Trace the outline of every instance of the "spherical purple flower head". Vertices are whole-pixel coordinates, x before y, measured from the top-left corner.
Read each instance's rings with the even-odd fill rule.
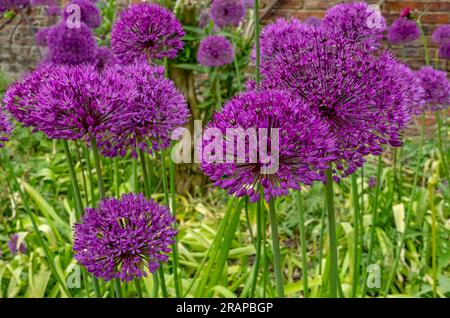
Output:
[[[26,126],[32,126],[36,127],[38,123],[36,116],[40,111],[41,107],[40,101],[36,99],[37,94],[39,93],[42,85],[54,70],[54,65],[46,63],[38,66],[34,71],[24,74],[21,79],[10,86],[7,90],[4,95],[3,101],[10,114],[18,121],[22,123]]]
[[[40,46],[45,47],[47,47],[48,43],[47,38],[48,40],[48,34],[51,28],[52,27],[44,27],[40,29],[39,30],[35,35],[35,43]]]
[[[308,17],[304,22],[304,24],[309,25],[316,26],[320,26],[322,22],[321,19],[317,18],[318,17],[310,16],[312,17]]]
[[[334,140],[328,136],[326,123],[316,115],[309,112],[307,107],[301,100],[293,98],[288,92],[268,90],[242,93],[228,101],[220,112],[216,113],[203,134],[201,165],[202,170],[214,181],[214,185],[228,190],[230,194],[234,194],[239,197],[248,195],[253,203],[258,200],[261,186],[264,190],[264,195],[267,202],[272,197],[287,195],[289,188],[300,189],[300,184],[310,184],[316,180],[322,180],[323,170],[327,168],[331,157],[327,157],[327,153],[332,152],[334,147]],[[228,134],[230,129],[234,129],[238,139]],[[216,139],[215,132],[220,132],[224,139]],[[253,130],[253,137],[245,138],[246,132],[252,135]],[[231,141],[233,151],[226,145]],[[278,137],[278,146],[272,142]]]
[[[288,20],[280,18],[273,23],[268,25],[263,28],[260,37],[260,46],[261,62],[264,63],[268,62],[276,56],[282,49],[284,44],[298,37],[302,37],[308,27],[303,24],[298,20],[294,18]],[[252,56],[254,61],[256,57],[255,49],[253,49]]]
[[[98,71],[102,71],[106,68],[115,65],[119,63],[118,59],[111,50],[107,47],[97,47],[93,61],[93,63]]]
[[[35,116],[37,124],[37,128],[53,139],[76,140],[85,137],[96,137],[99,141],[107,130],[108,123],[114,116],[123,111],[134,97],[135,91],[132,83],[125,81],[107,68],[101,74],[97,72],[94,65],[69,66],[61,65],[55,67],[53,72],[42,85],[39,93],[36,98],[40,105],[40,109]]]
[[[382,15],[373,8],[364,2],[352,2],[339,4],[327,10],[326,14],[322,22],[322,26],[332,29],[346,37],[353,42],[359,43],[364,42],[370,47],[378,47],[383,37],[383,34],[387,27],[386,21]]]
[[[321,28],[311,28],[304,36],[288,43],[272,62],[262,65],[263,87],[286,89],[308,102],[312,113],[317,112],[327,121],[330,127],[329,136],[336,136],[339,148],[336,154],[335,171],[344,177],[352,173],[364,163],[364,156],[370,154],[379,155],[382,151],[381,145],[388,143],[396,147],[401,144],[399,131],[407,125],[411,119],[403,94],[406,89],[402,85],[407,85],[391,68],[397,63],[392,55],[385,52],[373,54],[362,45],[354,45],[345,37]]]
[[[18,9],[19,9],[29,4],[29,0],[0,0],[0,12],[1,14],[9,10]]]
[[[90,28],[83,23],[80,23],[80,28],[75,27],[70,28],[67,23],[64,21],[59,24],[51,28],[47,36],[48,42],[48,62],[56,64],[63,64],[76,65],[91,62],[95,54],[96,44]]]
[[[94,3],[89,0],[72,0],[69,5],[66,6],[63,11],[63,16],[64,20],[72,19],[76,18],[76,15],[79,11],[80,17],[80,21],[84,23],[89,27],[94,29],[100,26],[102,20],[100,11]]]
[[[132,83],[138,93],[130,103],[129,107],[118,113],[111,120],[108,128],[109,132],[99,146],[103,154],[108,157],[123,156],[130,150],[134,157],[139,149],[149,154],[169,147],[171,142],[171,132],[177,128],[184,126],[188,120],[189,112],[187,104],[184,97],[176,88],[172,81],[164,77],[164,68],[150,66],[144,62],[135,65],[111,67],[110,71]]]
[[[393,23],[389,29],[388,34],[388,40],[393,44],[401,44],[411,42],[416,40],[420,38],[421,34],[420,30],[416,22],[416,21],[405,18],[397,18]]]
[[[110,198],[102,200],[96,209],[90,208],[86,209],[81,223],[75,225],[74,243],[73,247],[75,259],[82,265],[86,267],[87,271],[98,278],[102,278],[108,281],[116,277],[124,281],[130,281],[147,275],[147,270],[153,274],[159,267],[161,262],[167,261],[177,231],[173,227],[175,220],[167,207],[160,205],[151,199],[147,199],[141,194],[124,194],[121,199]]]
[[[234,51],[232,45],[228,39],[223,36],[219,35],[210,35],[203,39],[200,43],[197,54],[197,59],[200,64],[207,67],[217,67],[228,64],[232,63],[234,59]]]
[[[244,5],[241,0],[213,0],[211,6],[211,16],[215,24],[216,25],[221,28],[228,26],[238,26],[245,17],[246,13]]]
[[[181,24],[172,12],[156,4],[139,3],[129,6],[126,10],[122,12],[117,21],[113,26],[111,38],[111,47],[113,51],[119,59],[126,63],[151,59],[175,58],[179,51],[183,49],[183,45],[182,38],[185,34]]]
[[[445,43],[440,45],[438,53],[439,58],[442,59],[450,59],[450,41],[449,43]]]
[[[447,78],[446,72],[436,70],[428,66],[423,67],[416,73],[418,77],[425,92],[425,100],[429,109],[434,111],[447,108],[450,104],[450,82]]]
[[[450,24],[444,24],[446,25],[441,25],[433,32],[432,36],[432,40],[435,44],[439,44],[439,45],[447,43],[450,43]]]
[[[26,253],[27,249],[27,247],[24,241],[21,242],[19,246],[19,235],[17,234],[13,234],[7,244],[11,254],[15,255],[19,253],[24,254]]]
[[[5,142],[9,140],[9,137],[12,131],[12,126],[10,122],[3,111],[0,110],[0,147],[1,149],[4,145],[4,141]]]
[[[55,16],[59,16],[61,13],[61,8],[57,5],[50,5],[52,6],[48,6],[46,11],[46,15],[50,17]]]

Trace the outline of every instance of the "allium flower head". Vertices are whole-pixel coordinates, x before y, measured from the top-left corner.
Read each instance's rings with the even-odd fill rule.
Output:
[[[97,47],[93,61],[93,63],[96,67],[97,70],[102,71],[107,67],[109,67],[115,65],[119,63],[119,61],[111,50],[107,47]]]
[[[94,29],[100,26],[102,20],[100,11],[97,7],[92,1],[88,0],[72,0],[69,5],[64,8],[63,15],[64,20],[71,19],[75,16],[74,14],[78,11],[74,8],[77,6],[80,14],[80,21],[84,23],[89,27]]]
[[[24,241],[21,242],[19,246],[19,235],[17,234],[13,234],[7,244],[11,254],[15,255],[19,253],[24,254],[26,253],[27,249],[27,247]]]
[[[139,3],[130,6],[122,12],[117,21],[113,26],[111,38],[111,47],[113,51],[119,59],[126,63],[151,59],[174,58],[183,47],[182,37],[185,35],[181,24],[172,12],[156,4]]]
[[[245,17],[246,13],[245,8],[241,0],[213,0],[211,6],[211,15],[214,22],[220,28],[228,26],[238,26]]]
[[[249,9],[254,8],[255,0],[242,0],[243,4],[246,9]]]
[[[403,18],[397,18],[393,23],[389,29],[388,34],[388,40],[393,44],[399,44],[411,42],[416,40],[420,38],[421,33],[416,21]]]
[[[80,24],[80,28],[70,28],[64,21],[59,24],[51,28],[47,37],[49,53],[48,51],[48,62],[56,64],[65,64],[74,65],[91,62],[95,54],[96,44],[90,28],[83,23]]]
[[[261,32],[260,39],[260,48],[261,60],[263,63],[268,62],[276,56],[281,51],[284,44],[287,43],[293,39],[304,36],[303,35],[306,31],[308,27],[303,24],[298,20],[294,18],[287,20],[282,18],[278,18],[275,22],[264,27]],[[253,51],[251,56],[255,57],[255,51]]]
[[[12,131],[12,126],[5,114],[1,109],[0,112],[0,147],[1,149],[4,145],[3,143],[9,140],[9,137]]]
[[[160,67],[154,67],[143,63],[134,65],[110,67],[110,72],[128,82],[133,83],[134,88],[137,92],[134,99],[129,101],[129,107],[114,115],[109,124],[109,134],[105,140],[100,146],[104,155],[113,157],[118,155],[123,156],[129,151],[135,156],[137,149],[150,153],[169,147],[171,140],[171,134],[174,129],[181,127],[187,122],[189,115],[187,104],[183,96],[176,88],[172,81],[164,77],[164,69]]]
[[[44,6],[57,5],[57,1],[55,0],[31,0],[30,3],[31,5],[36,6]]]
[[[381,144],[389,143],[394,146],[400,145],[400,130],[406,126],[411,119],[404,93],[408,90],[407,83],[392,69],[398,64],[393,56],[385,51],[374,55],[362,46],[349,43],[348,39],[320,28],[312,28],[304,37],[288,43],[274,61],[263,65],[262,70],[263,79],[262,86],[269,88],[288,89],[311,106],[311,112],[317,112],[330,126],[330,136],[335,136],[338,143],[335,166],[343,177],[352,173],[363,164],[365,155],[370,154],[379,155],[382,150]]]
[[[35,35],[35,43],[40,46],[45,47],[49,46],[48,45],[48,34],[51,28],[52,27],[44,27],[40,29],[39,30]]]
[[[199,28],[205,28],[209,23],[212,19],[211,18],[210,10],[208,9],[202,9],[204,10],[200,11],[198,23]]]
[[[80,264],[86,267],[87,271],[97,277],[108,281],[116,277],[124,281],[130,281],[147,275],[147,270],[153,274],[159,267],[160,263],[168,260],[168,253],[172,251],[170,247],[174,242],[176,231],[173,226],[175,221],[167,207],[160,205],[151,199],[147,199],[141,194],[131,194],[123,195],[121,199],[110,198],[102,200],[96,209],[90,208],[86,209],[81,223],[75,225],[74,250],[75,258]]]
[[[41,102],[35,98],[40,91],[41,87],[46,81],[46,80],[54,70],[54,65],[46,63],[38,66],[34,71],[24,74],[21,79],[12,84],[7,90],[4,95],[3,101],[10,114],[18,121],[22,123],[26,126],[38,126],[39,120],[37,116],[41,109]]]
[[[216,113],[203,134],[201,165],[202,170],[214,181],[214,185],[227,189],[230,194],[234,193],[237,197],[248,195],[252,202],[258,200],[261,186],[264,190],[265,200],[287,194],[289,188],[299,189],[301,184],[310,184],[315,180],[322,180],[322,171],[328,167],[328,163],[332,158],[326,156],[334,149],[334,141],[326,133],[328,128],[325,121],[309,111],[305,103],[298,99],[294,99],[289,93],[281,91],[266,90],[242,93],[228,101],[220,112]],[[224,138],[216,139],[215,131],[220,132]],[[236,140],[233,135],[227,135],[231,129],[235,129]],[[271,158],[277,160],[278,165],[267,157],[270,152]],[[274,142],[278,136],[278,147]],[[227,149],[229,141],[232,147]],[[246,137],[247,132],[252,137]],[[264,149],[268,150],[265,154]]]
[[[322,25],[344,35],[346,37],[353,42],[358,43],[362,42],[375,47],[379,46],[379,43],[383,37],[383,33],[387,27],[386,21],[382,15],[371,7],[365,2],[352,2],[339,4],[327,10],[326,14],[323,20]]]
[[[50,17],[55,16],[59,16],[61,13],[61,8],[57,5],[52,5],[48,6],[46,11],[46,15]]]
[[[444,24],[446,25],[441,25],[433,32],[432,36],[432,40],[435,44],[439,44],[439,45],[447,43],[450,43],[450,24]]]
[[[440,45],[438,53],[439,58],[442,59],[450,59],[450,41],[449,43],[445,43]]]
[[[2,14],[6,11],[13,9],[21,8],[29,4],[29,0],[0,0],[0,13]]]
[[[423,88],[425,92],[425,100],[429,109],[434,111],[447,108],[450,104],[450,82],[447,78],[446,72],[436,70],[428,66],[424,66],[417,72],[417,76],[420,80]]]
[[[35,115],[37,128],[45,133],[51,138],[57,139],[74,140],[89,136],[100,138],[105,132],[112,117],[124,110],[135,95],[133,84],[118,76],[107,68],[101,74],[97,72],[94,65],[80,65],[78,66],[54,66],[54,70],[42,85],[36,99],[40,106],[39,110]]]
[[[232,45],[228,39],[223,36],[219,35],[210,35],[203,39],[200,43],[197,54],[197,59],[199,63],[205,66],[210,67],[216,67],[232,63],[234,59],[234,51]]]

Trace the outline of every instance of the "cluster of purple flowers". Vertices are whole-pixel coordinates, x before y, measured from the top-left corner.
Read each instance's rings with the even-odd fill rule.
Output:
[[[30,0],[0,0],[0,14],[2,14],[7,11],[10,10],[19,10],[27,6],[30,2]]]
[[[210,8],[211,16],[215,24],[220,28],[228,26],[238,26],[242,21],[245,17],[246,13],[245,7],[242,0],[213,0]]]
[[[432,39],[433,42],[439,45],[439,50],[438,52],[439,58],[446,59],[450,59],[450,24],[445,24],[447,25],[442,25],[440,26],[433,32]]]
[[[199,63],[205,66],[210,67],[216,67],[232,63],[234,59],[234,51],[232,45],[228,39],[223,36],[219,35],[212,35],[203,39],[200,44],[197,55],[197,59]]]
[[[425,101],[427,106],[430,110],[434,111],[447,108],[450,106],[450,82],[447,77],[447,73],[445,72],[436,70],[429,66],[425,66],[420,69],[417,74],[425,93]]]
[[[411,42],[416,40],[420,38],[421,33],[416,21],[405,18],[400,17],[395,20],[391,26],[388,32],[388,39],[391,43],[396,44],[401,44]]]
[[[95,276],[107,280],[118,278],[124,281],[130,281],[136,278],[147,276],[147,270],[152,274],[158,269],[160,262],[169,260],[167,255],[171,250],[170,246],[174,243],[174,238],[177,232],[173,226],[174,220],[167,207],[163,207],[152,200],[147,199],[141,194],[128,194],[119,199],[111,198],[103,200],[96,209],[87,208],[81,222],[75,225],[74,251],[76,260]]]
[[[9,140],[9,135],[11,134],[12,130],[12,126],[7,117],[5,113],[1,110],[0,111],[0,148],[4,147],[3,143]]]

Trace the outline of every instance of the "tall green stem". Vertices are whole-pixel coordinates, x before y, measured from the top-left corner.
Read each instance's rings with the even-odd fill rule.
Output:
[[[253,298],[255,295],[255,293],[257,282],[261,260],[261,254],[262,232],[262,204],[263,196],[261,196],[257,203],[256,212],[257,229],[256,240],[256,254],[252,275],[252,281],[250,293],[250,297]]]
[[[335,209],[334,206],[334,194],[332,172],[330,167],[326,172],[327,181],[326,179],[325,189],[327,201],[328,222],[330,257],[330,270],[329,274],[330,280],[330,298],[338,298],[338,286],[339,282],[338,275],[338,256],[337,252],[336,231]]]
[[[353,209],[354,213],[354,225],[353,238],[354,242],[353,253],[354,253],[353,258],[353,267],[352,290],[352,298],[356,297],[357,288],[359,284],[360,272],[359,256],[360,244],[360,236],[359,232],[360,224],[360,204],[358,192],[357,181],[357,177],[354,172],[351,176],[352,198]]]
[[[255,22],[255,47],[256,57],[255,66],[256,70],[255,71],[255,75],[256,83],[259,84],[260,82],[260,28],[259,7],[259,0],[255,0],[254,4]]]
[[[24,208],[30,219],[32,224],[33,229],[37,237],[39,245],[43,248],[44,254],[47,260],[50,270],[55,277],[59,284],[63,292],[69,297],[71,297],[71,293],[67,287],[63,277],[59,274],[54,263],[54,257],[44,240],[44,239],[41,233],[34,215],[30,208],[26,197],[17,179],[17,177],[9,159],[9,157],[5,150],[3,150],[3,154],[4,162],[9,172],[10,178],[13,184],[16,188],[23,202]]]
[[[447,161],[446,152],[444,148],[442,134],[442,121],[438,110],[437,112],[436,110],[435,115],[438,127],[438,146],[442,164],[443,166],[445,175],[447,179],[447,181],[450,181],[450,177],[448,165]]]
[[[421,164],[423,152],[424,135],[425,125],[425,111],[422,114],[422,121],[420,137],[419,147],[416,166],[413,184],[410,197],[410,201],[408,205],[407,210],[404,229],[398,244],[395,257],[384,291],[384,295],[386,298],[394,279],[397,269],[398,264],[405,240],[409,225],[415,196],[416,194],[417,184],[419,176],[419,172],[421,168]]]
[[[301,191],[298,191],[296,197],[299,216],[299,220],[300,242],[301,248],[302,266],[303,288],[304,297],[307,298],[309,297],[308,276],[307,255],[306,240],[305,225],[304,212],[303,199]]]
[[[120,195],[120,181],[121,183],[120,176],[119,163],[119,159],[120,158],[116,157],[114,159],[114,184],[115,194],[118,199]]]
[[[215,73],[215,77],[216,89],[215,87],[216,92],[217,104],[216,109],[220,109],[222,105],[221,89],[220,82],[220,78],[218,70],[216,68]]]
[[[274,265],[276,282],[276,286],[277,294],[278,298],[284,298],[284,288],[282,268],[281,261],[278,229],[277,218],[275,210],[275,201],[272,197],[269,202],[270,226],[271,224],[272,240],[273,247]]]

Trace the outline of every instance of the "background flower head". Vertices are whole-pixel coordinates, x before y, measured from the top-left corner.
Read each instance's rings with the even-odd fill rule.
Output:
[[[245,17],[246,13],[244,5],[241,0],[213,0],[210,8],[211,12],[211,16],[215,24],[220,28],[228,26],[238,26]]]
[[[214,181],[214,185],[227,189],[229,193],[238,196],[248,195],[253,203],[259,198],[259,187],[263,188],[266,201],[273,197],[287,194],[289,188],[299,189],[301,184],[310,184],[315,180],[322,179],[321,172],[328,167],[328,163],[331,158],[326,155],[333,150],[334,142],[326,133],[327,129],[326,123],[317,116],[309,112],[304,102],[294,98],[287,92],[267,90],[242,93],[226,102],[222,110],[215,114],[205,131],[212,131],[217,130],[224,136],[226,140],[216,140],[204,133],[202,142],[203,154],[201,158],[201,169]],[[260,169],[265,168],[270,169],[273,163],[266,160],[257,149],[253,148],[258,155],[249,148],[268,144],[267,148],[273,158],[277,158],[279,164],[278,168],[271,173],[265,173]],[[227,137],[227,131],[234,128],[244,142],[240,143]],[[271,142],[271,132],[278,128],[279,147],[275,147]],[[212,142],[217,143],[222,146],[219,152],[206,150]],[[246,138],[244,134],[247,129],[254,130],[254,135],[258,140]],[[234,152],[230,153],[227,149],[227,142],[231,142]],[[260,129],[266,129],[267,135],[259,135]]]
[[[54,64],[67,64],[74,65],[91,62],[95,54],[96,44],[90,28],[83,23],[80,24],[80,28],[71,28],[64,21],[50,29],[47,36],[48,50],[48,56],[47,61]]]
[[[303,23],[307,25],[310,25],[317,26],[321,25],[322,20],[316,17],[312,16],[310,17],[308,17]]]
[[[74,227],[75,235],[73,248],[76,260],[82,265],[86,267],[87,271],[97,277],[107,280],[118,278],[124,281],[130,281],[147,275],[147,270],[152,274],[158,269],[160,262],[168,261],[168,254],[171,250],[170,246],[173,244],[176,231],[173,226],[175,220],[171,215],[168,208],[160,205],[151,199],[147,199],[141,194],[131,194],[123,195],[121,199],[109,198],[100,202],[98,208],[87,208],[81,222]]]
[[[153,67],[143,63],[133,65],[111,67],[110,72],[128,82],[132,83],[136,93],[133,100],[129,101],[128,107],[115,114],[111,119],[107,129],[109,133],[100,146],[104,155],[113,157],[119,155],[124,156],[129,150],[135,155],[138,149],[149,153],[170,147],[171,134],[174,129],[181,127],[187,122],[189,115],[189,110],[184,97],[177,89],[172,81],[164,77],[164,69],[160,67]]]
[[[40,29],[39,30],[35,35],[35,43],[40,46],[45,47],[49,46],[48,45],[48,34],[51,28],[52,27],[44,27]]]
[[[335,31],[339,34],[341,34],[350,40],[355,43],[361,42],[366,43],[370,46],[374,47],[378,47],[380,42],[387,27],[384,17],[365,2],[351,2],[347,3],[341,3],[327,10],[326,14],[322,21],[322,25]]]
[[[416,22],[416,21],[403,18],[397,18],[393,23],[389,29],[388,34],[388,39],[391,43],[395,44],[399,44],[411,42],[416,40],[420,38],[421,34],[420,30]]]
[[[234,51],[231,42],[223,36],[219,35],[210,35],[203,39],[200,43],[197,54],[197,59],[199,63],[205,66],[210,67],[216,67],[232,63],[234,59]]]
[[[438,53],[439,58],[442,59],[450,59],[450,41],[449,43],[445,43],[440,45]]]
[[[441,25],[433,32],[432,37],[432,41],[436,44],[441,44],[450,43],[450,24],[444,24],[446,25]]]
[[[5,142],[9,140],[9,137],[12,131],[12,125],[4,112],[0,109],[0,147],[1,149],[4,145],[4,141]]]
[[[84,23],[89,27],[94,29],[100,26],[102,20],[100,11],[97,7],[92,1],[88,0],[72,0],[69,5],[64,8],[63,12],[63,16],[64,20],[73,19],[75,12],[78,12],[75,10],[75,6],[78,6],[80,15],[80,21]]]
[[[102,47],[97,47],[95,53],[94,57],[93,62],[97,70],[101,71],[108,67],[115,65],[119,63],[118,59],[111,50],[107,47],[101,46]]]
[[[111,47],[113,51],[119,59],[126,63],[151,59],[175,58],[179,51],[183,49],[183,45],[182,38],[185,34],[181,24],[172,12],[156,4],[139,3],[130,6],[122,12],[113,27],[111,35]]]
[[[425,100],[429,109],[433,110],[446,109],[450,104],[450,82],[447,78],[447,73],[445,72],[436,70],[429,66],[425,66],[420,69],[417,73],[417,77],[418,77],[425,92]]]
[[[21,241],[19,245],[19,234],[16,233],[11,236],[10,239],[7,244],[10,251],[12,255],[15,255],[19,253],[24,254],[26,253],[27,249],[27,247],[25,241]]]

